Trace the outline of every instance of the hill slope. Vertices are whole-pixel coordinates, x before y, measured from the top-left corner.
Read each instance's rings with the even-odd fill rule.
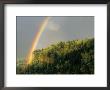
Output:
[[[87,39],[83,40],[76,40],[64,42],[59,42],[56,44],[51,45],[48,47],[43,49],[35,50],[33,53],[33,59],[32,63],[28,65],[22,64],[18,65],[17,68],[17,74],[93,74],[94,72],[94,39]]]

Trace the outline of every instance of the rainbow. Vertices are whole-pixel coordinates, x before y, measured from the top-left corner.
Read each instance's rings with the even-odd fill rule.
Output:
[[[26,58],[26,64],[30,64],[31,63],[33,58],[33,54],[32,54],[35,49],[35,48],[37,45],[39,41],[41,35],[45,29],[47,25],[50,18],[51,17],[45,17],[45,18],[41,24],[39,28],[39,30],[36,34],[34,38],[30,49]]]

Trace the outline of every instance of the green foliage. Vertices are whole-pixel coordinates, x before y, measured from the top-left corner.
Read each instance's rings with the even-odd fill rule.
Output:
[[[22,64],[17,65],[17,74],[93,74],[94,72],[94,39],[86,39],[84,40],[76,40],[65,42],[59,42],[48,47],[43,49],[35,50],[33,53],[33,59],[32,63],[28,65]]]

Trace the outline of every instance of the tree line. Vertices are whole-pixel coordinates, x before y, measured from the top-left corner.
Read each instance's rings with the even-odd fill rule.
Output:
[[[64,42],[62,42],[62,41],[55,44],[53,44],[46,48],[38,49],[33,52],[33,58],[32,63],[27,65],[23,63],[18,63],[17,68],[16,70],[17,74],[94,74],[94,39],[92,38],[90,39],[79,40],[75,40]]]

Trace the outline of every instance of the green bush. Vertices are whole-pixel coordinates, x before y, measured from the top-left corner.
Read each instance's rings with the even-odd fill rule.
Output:
[[[76,40],[65,42],[59,42],[48,47],[40,50],[35,50],[33,53],[33,59],[32,63],[28,65],[24,64],[21,64],[17,65],[17,74],[94,74],[94,39],[86,39],[84,40]]]

